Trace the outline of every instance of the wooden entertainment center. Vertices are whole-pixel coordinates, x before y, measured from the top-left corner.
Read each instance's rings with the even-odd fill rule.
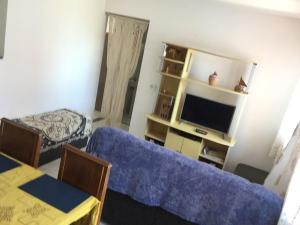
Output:
[[[241,60],[208,52],[202,50],[191,48],[169,43],[165,43],[165,48],[163,58],[163,63],[161,72],[162,78],[155,109],[153,114],[147,116],[147,125],[145,133],[145,139],[164,146],[169,149],[179,152],[187,156],[213,165],[221,169],[224,168],[230,148],[234,146],[236,142],[234,138],[231,138],[219,132],[203,127],[196,126],[180,121],[180,115],[184,100],[184,94],[189,83],[197,84],[201,88],[207,88],[214,92],[218,92],[236,96],[239,98],[245,98],[247,93],[237,92],[228,88],[219,86],[210,86],[207,81],[194,79],[189,75],[192,64],[194,54],[198,52],[210,55],[211,56],[224,58],[230,60]],[[200,132],[196,132],[196,128],[200,128]],[[255,62],[251,66],[256,67]]]

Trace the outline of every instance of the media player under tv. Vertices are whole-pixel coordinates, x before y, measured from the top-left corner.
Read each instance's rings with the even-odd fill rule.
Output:
[[[196,127],[195,132],[206,135],[208,132],[200,129],[198,127],[197,129]]]

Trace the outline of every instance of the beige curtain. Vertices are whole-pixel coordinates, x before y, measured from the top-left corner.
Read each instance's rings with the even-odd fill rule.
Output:
[[[270,157],[274,158],[274,164],[278,163],[278,160],[282,157],[285,148],[289,142],[296,127],[300,120],[300,107],[299,103],[300,95],[300,81],[299,81],[293,93],[290,101],[282,121],[281,125],[269,154]]]
[[[285,196],[289,183],[300,157],[300,124],[299,124],[296,129],[291,139],[281,155],[282,156],[277,159],[277,161],[274,165],[270,173],[266,179],[264,185],[268,188],[276,192],[283,197]]]
[[[300,161],[298,161],[289,185],[288,191],[285,200],[280,218],[278,225],[299,225],[300,223],[300,199],[299,195],[300,185]]]
[[[143,36],[149,23],[143,21],[115,15],[110,15],[108,19],[108,28],[107,30],[108,34],[107,57],[107,72],[102,105],[101,111],[105,115],[108,125],[119,127],[121,123],[125,100],[128,81],[132,77],[138,62],[141,50]]]

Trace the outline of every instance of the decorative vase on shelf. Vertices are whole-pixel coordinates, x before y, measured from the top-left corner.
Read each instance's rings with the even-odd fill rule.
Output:
[[[246,88],[247,86],[242,77],[241,77],[239,82],[240,83],[236,85],[234,89],[234,91],[241,93],[246,93]]]
[[[209,76],[209,85],[214,86],[216,86],[218,82],[219,79],[217,73],[215,72]]]
[[[169,57],[173,59],[176,59],[176,52],[177,54],[176,49],[172,48],[170,48],[168,52]]]

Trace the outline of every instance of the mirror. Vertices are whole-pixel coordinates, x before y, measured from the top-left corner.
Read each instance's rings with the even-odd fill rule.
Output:
[[[6,19],[7,11],[7,0],[0,0],[0,59],[2,59],[4,55],[4,51],[5,37]]]

